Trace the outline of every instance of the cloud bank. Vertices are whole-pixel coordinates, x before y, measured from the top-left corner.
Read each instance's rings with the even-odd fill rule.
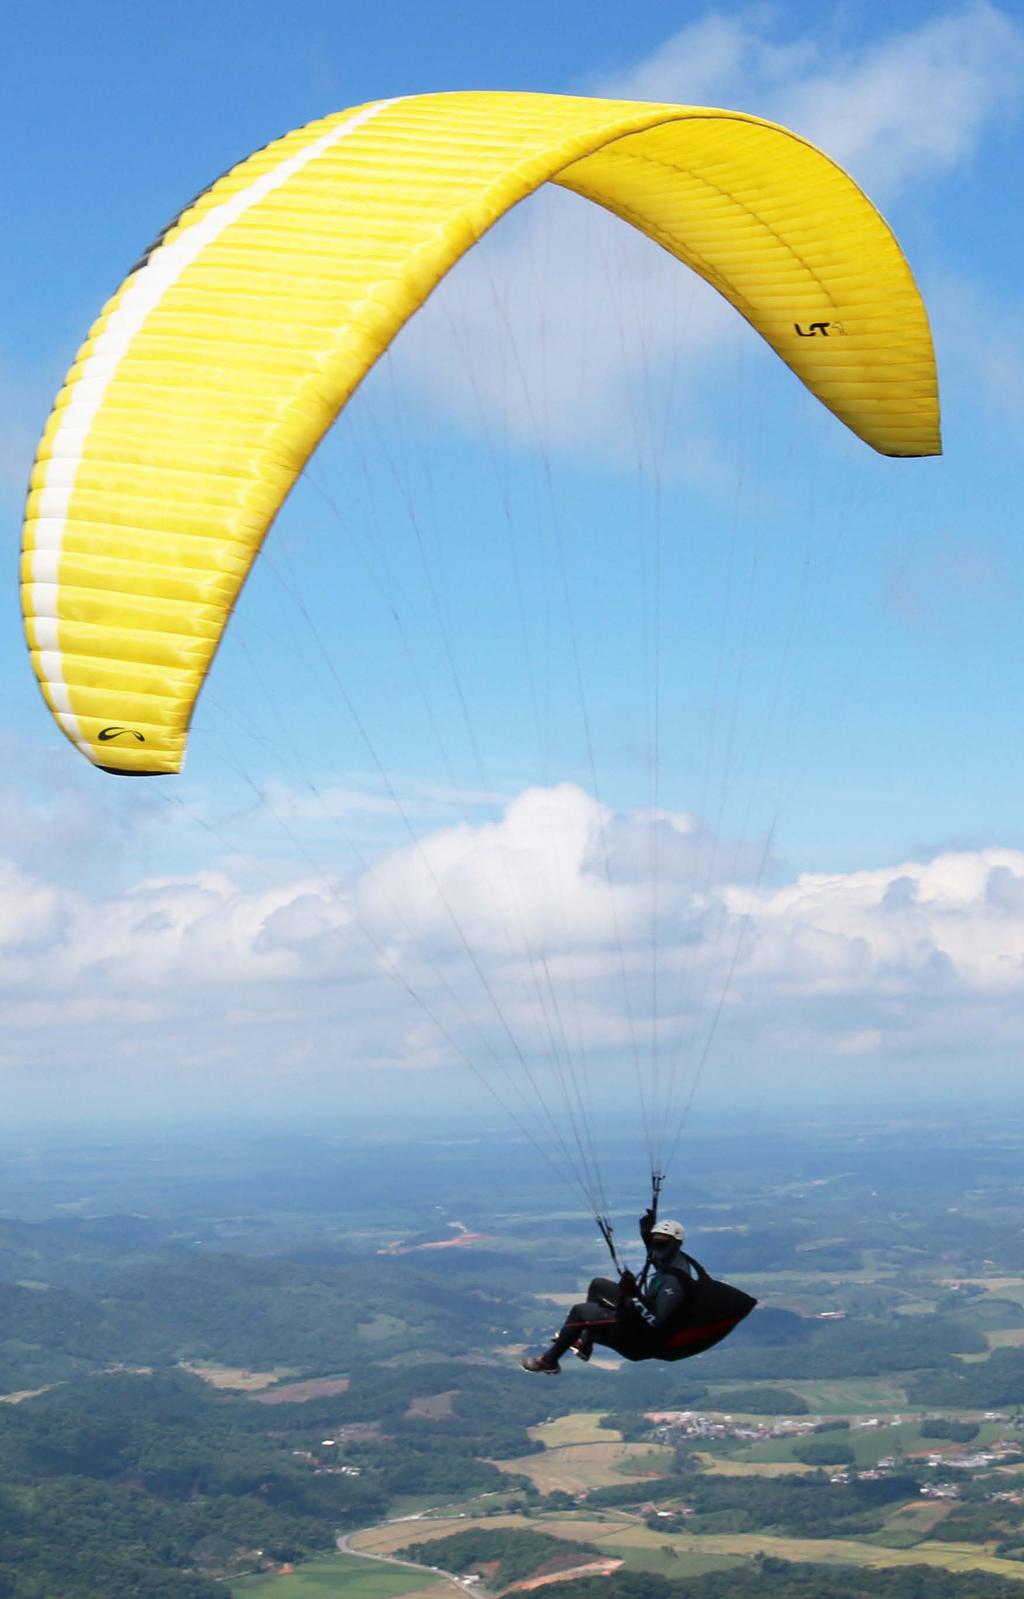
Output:
[[[451,1064],[510,1074],[549,1067],[556,1053],[614,1078],[635,1050],[649,1060],[656,1036],[663,1066],[676,1059],[684,1086],[719,1017],[708,1079],[720,1054],[755,1093],[796,1067],[815,1072],[825,1095],[873,1063],[924,1091],[947,1072],[981,1074],[1024,1045],[1024,850],[958,850],[869,870],[764,882],[780,872],[760,841],[717,840],[691,816],[609,813],[574,784],[522,791],[493,822],[440,827],[415,846],[387,851],[342,884],[303,870],[258,888],[222,867],[140,880],[112,894],[61,886],[60,864],[0,862],[0,990],[4,1011],[3,1072],[12,1104],[25,1077],[60,1094],[77,1073],[124,1090],[161,1078],[180,1084],[183,1106],[211,1075],[241,1094],[272,1081],[285,1094],[379,1070],[424,1072]]]

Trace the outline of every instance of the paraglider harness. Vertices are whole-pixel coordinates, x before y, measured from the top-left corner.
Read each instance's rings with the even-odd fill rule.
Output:
[[[696,1259],[681,1250],[677,1256],[684,1263],[669,1265],[662,1269],[663,1275],[672,1275],[685,1284],[686,1294],[679,1313],[656,1348],[626,1358],[674,1361],[690,1357],[712,1347],[729,1334],[755,1307],[757,1299],[730,1285],[714,1279]],[[598,1216],[596,1220],[619,1277],[620,1291],[618,1311],[625,1321],[649,1328],[653,1316],[642,1294],[652,1266],[650,1252],[638,1279],[622,1265],[615,1246],[614,1230],[607,1216]],[[656,1172],[652,1174],[652,1198],[649,1212],[651,1228],[655,1223],[664,1174]]]

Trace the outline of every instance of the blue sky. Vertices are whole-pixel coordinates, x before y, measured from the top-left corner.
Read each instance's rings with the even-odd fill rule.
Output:
[[[690,1081],[714,1032],[700,1094],[732,1100],[781,1092],[821,1101],[897,1079],[909,1095],[960,1087],[966,1070],[1008,1090],[1024,1042],[1024,741],[1019,736],[1024,308],[1019,289],[1024,30],[1011,7],[883,5],[182,4],[155,13],[121,4],[14,4],[5,40],[4,107],[20,157],[5,171],[7,216],[18,220],[2,260],[0,501],[11,542],[7,598],[0,609],[6,825],[0,842],[0,992],[9,1103],[28,1115],[101,1108],[270,1107],[465,1092],[457,1055],[507,1054],[501,1035],[509,1021],[525,1059],[543,1063],[553,1026],[566,1025],[573,1058],[614,1096],[621,1060],[656,1055]],[[24,657],[12,569],[32,448],[63,373],[103,299],[170,215],[218,172],[285,129],[366,99],[460,87],[590,93],[732,105],[794,126],[826,147],[868,190],[896,228],[929,304],[940,362],[946,452],[941,462],[876,459],[821,412],[747,329],[673,264],[570,196],[538,196],[468,258],[399,340],[319,453],[268,542],[197,715],[186,774],[165,784],[121,785],[89,770],[50,726]],[[459,952],[467,940],[503,1007],[500,1024]],[[555,1011],[539,1002],[534,959],[554,970]],[[651,743],[658,693],[657,785]]]

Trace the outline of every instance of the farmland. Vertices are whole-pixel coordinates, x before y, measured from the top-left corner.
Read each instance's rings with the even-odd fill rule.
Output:
[[[38,1591],[80,1599],[132,1590],[125,1560],[141,1549],[168,1594],[206,1599],[235,1592],[275,1599],[443,1599],[459,1590],[421,1553],[406,1566],[407,1552],[445,1541],[444,1570],[478,1579],[475,1592],[501,1592],[500,1570],[541,1592],[593,1581],[611,1599],[642,1575],[699,1599],[726,1573],[740,1599],[762,1592],[766,1560],[780,1595],[789,1579],[846,1599],[854,1580],[895,1599],[899,1583],[941,1582],[941,1599],[1019,1598],[1024,1586],[1024,1284],[1018,1259],[1024,1215],[1014,1163],[948,1221],[949,1163],[924,1163],[898,1205],[882,1202],[875,1154],[855,1178],[848,1146],[832,1157],[818,1143],[788,1153],[784,1181],[755,1166],[743,1205],[711,1176],[686,1211],[698,1248],[724,1277],[758,1287],[763,1304],[733,1337],[707,1355],[673,1366],[565,1362],[558,1380],[530,1378],[518,1368],[518,1350],[538,1347],[600,1261],[582,1218],[559,1217],[522,1183],[513,1215],[486,1208],[491,1158],[474,1152],[451,1192],[478,1241],[446,1252],[387,1248],[404,1230],[357,1149],[349,1152],[366,1190],[343,1216],[267,1213],[241,1227],[234,1201],[221,1238],[215,1204],[192,1228],[176,1216],[144,1226],[153,1260],[129,1273],[121,1267],[124,1227],[74,1223],[70,1258],[63,1223],[0,1225],[9,1252],[7,1390],[0,1414],[5,1530],[15,1570],[33,1572]],[[810,1172],[836,1165],[835,1181],[807,1181],[812,1206],[797,1198],[791,1171],[802,1162]],[[88,1587],[52,1564],[69,1528]]]
[[[394,1565],[373,1562],[339,1553],[322,1560],[309,1562],[296,1571],[236,1580],[234,1590],[246,1599],[422,1599],[445,1599],[459,1592],[455,1585],[438,1575]]]

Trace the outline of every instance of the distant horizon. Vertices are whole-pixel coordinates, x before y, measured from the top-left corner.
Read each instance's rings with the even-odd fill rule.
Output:
[[[170,1115],[155,1109],[149,1115],[132,1109],[6,1115],[0,1130],[0,1147],[20,1142],[26,1134],[72,1143],[76,1138],[117,1140],[156,1134],[168,1140],[213,1134],[233,1134],[241,1141],[276,1137],[344,1142],[369,1137],[398,1145],[415,1142],[426,1133],[432,1143],[443,1144],[446,1131],[460,1144],[495,1142],[528,1146],[532,1140],[498,1113],[487,1116],[472,1110],[424,1104],[403,1108],[402,1120],[396,1123],[393,1105],[363,1105],[322,1109],[296,1106],[229,1111],[217,1108]],[[866,1096],[814,1106],[791,1099],[759,1104],[753,1112],[720,1104],[694,1110],[683,1133],[683,1145],[701,1137],[749,1136],[760,1127],[781,1127],[798,1134],[827,1129],[838,1137],[863,1129],[956,1127],[967,1133],[981,1127],[992,1129],[1005,1120],[1008,1131],[1024,1126],[1024,1089],[1016,1096],[979,1096],[971,1100],[953,1097],[924,1101],[924,1096],[896,1103]],[[595,1140],[623,1141],[627,1136],[621,1107],[593,1111],[590,1125]],[[538,1134],[537,1142],[555,1144],[555,1134]],[[832,1112],[842,1105],[843,1121],[837,1123]]]

